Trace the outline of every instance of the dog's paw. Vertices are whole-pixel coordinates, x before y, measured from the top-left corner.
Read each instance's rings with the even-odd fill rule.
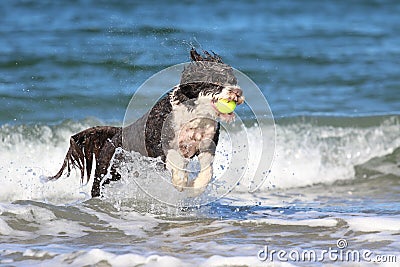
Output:
[[[195,179],[191,181],[188,187],[186,190],[189,194],[191,197],[195,197],[203,193],[204,192],[212,177],[212,168],[208,168],[203,170],[202,170]]]
[[[176,189],[180,192],[184,191],[183,190],[187,185],[188,180],[188,176],[186,172],[177,170],[173,170],[172,173],[172,183]]]

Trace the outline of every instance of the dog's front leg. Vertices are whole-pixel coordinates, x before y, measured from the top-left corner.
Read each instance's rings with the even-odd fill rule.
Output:
[[[203,152],[198,155],[198,159],[200,164],[200,171],[198,175],[190,184],[191,189],[193,194],[193,196],[195,196],[199,195],[204,192],[208,184],[211,180],[213,173],[212,168],[212,164],[214,157],[213,153],[207,152]]]
[[[188,174],[186,168],[187,164],[187,160],[181,156],[179,152],[175,150],[171,149],[169,149],[166,158],[166,168],[171,172],[172,176],[172,183],[177,190],[179,191],[183,191],[183,189],[187,186],[188,178]]]

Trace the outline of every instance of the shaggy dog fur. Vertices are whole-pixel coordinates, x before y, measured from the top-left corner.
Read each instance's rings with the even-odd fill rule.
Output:
[[[128,151],[135,151],[149,157],[160,157],[172,175],[172,184],[180,191],[186,189],[194,190],[195,194],[202,193],[212,177],[212,164],[219,135],[219,119],[229,122],[234,120],[234,113],[223,114],[217,110],[214,104],[220,99],[227,99],[235,101],[238,105],[244,102],[241,89],[237,86],[237,80],[231,67],[223,63],[219,56],[205,51],[203,57],[194,48],[190,52],[192,62],[186,66],[181,76],[180,84],[176,86],[159,100],[143,117],[127,127],[100,126],[87,129],[74,135],[70,139],[70,146],[61,168],[55,176],[48,178],[51,180],[60,178],[66,169],[69,176],[72,167],[78,167],[82,181],[86,174],[86,179],[90,180],[94,157],[96,162],[93,186],[91,192],[92,197],[100,196],[102,186],[121,178],[116,165],[112,161],[116,148],[121,147]],[[192,181],[188,181],[188,174],[185,169],[189,159],[198,156],[201,169],[197,177]],[[106,175],[109,170],[111,175]]]

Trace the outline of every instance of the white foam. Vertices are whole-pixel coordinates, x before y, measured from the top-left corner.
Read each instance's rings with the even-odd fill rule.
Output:
[[[318,227],[333,227],[337,226],[338,223],[336,219],[315,219],[305,220],[307,219],[299,220],[298,220],[276,219],[262,219],[250,220],[240,221],[241,224],[263,224],[274,225],[295,226],[299,226]]]
[[[77,221],[60,218],[57,218],[55,214],[48,209],[32,205],[4,204],[0,204],[0,213],[2,216],[3,211],[7,211],[8,216],[3,216],[6,218],[11,216],[13,220],[22,220],[31,225],[38,228],[33,233],[29,229],[25,230],[15,230],[8,226],[6,222],[0,218],[0,234],[2,231],[4,235],[26,237],[33,238],[40,235],[47,236],[59,236],[80,237],[86,235],[91,229],[81,224]]]
[[[210,267],[231,266],[255,266],[253,267],[262,266],[281,266],[285,267],[290,266],[296,266],[286,262],[278,262],[268,263],[261,261],[255,256],[239,256],[227,257],[216,255],[214,255],[198,266]]]
[[[46,126],[36,127],[32,137],[25,133],[22,126],[13,129],[9,134],[2,132],[3,138],[0,144],[0,148],[2,152],[0,155],[0,179],[1,183],[0,192],[0,201],[31,200],[49,201],[53,203],[65,203],[69,201],[83,200],[88,198],[92,185],[82,186],[77,171],[73,170],[70,177],[66,178],[65,177],[53,182],[42,183],[41,176],[50,176],[55,174],[61,166],[69,145],[69,138],[74,132],[67,129],[61,129],[53,130]]]
[[[23,231],[16,230],[9,226],[9,225],[5,219],[4,221],[1,217],[0,220],[0,236],[2,235],[6,236],[19,237],[25,237],[30,235],[28,234]]]
[[[26,249],[22,254],[32,259],[25,259],[21,265],[17,262],[14,262],[10,259],[4,260],[0,260],[0,263],[11,264],[17,266],[52,266],[94,266],[101,265],[117,267],[133,266],[154,267],[169,267],[192,266],[208,266],[212,267],[225,266],[281,266],[285,267],[290,266],[296,266],[286,262],[274,262],[272,263],[260,261],[256,256],[226,256],[214,255],[208,258],[200,258],[194,257],[184,260],[172,256],[154,255],[145,256],[132,253],[117,254],[106,251],[102,249],[95,248],[85,251],[78,251],[59,254],[41,250]],[[9,254],[16,253],[9,250]]]
[[[53,256],[57,254],[46,251],[42,250],[36,250],[28,249],[23,252],[23,256],[27,257],[36,258],[43,258],[49,256]]]
[[[82,266],[95,265],[100,263],[110,265],[115,267],[136,266],[156,267],[159,266],[187,266],[179,259],[174,257],[168,256],[151,255],[146,257],[141,255],[130,253],[120,255],[105,251],[105,250],[95,248],[87,251],[82,251],[70,253],[62,254],[59,255],[50,260],[46,260],[39,263],[30,265],[31,266],[43,266],[44,262],[48,266]]]
[[[3,235],[11,235],[15,232],[14,231],[4,220],[0,218],[0,234]]]
[[[273,187],[282,188],[300,187],[323,183],[330,184],[339,180],[354,179],[354,166],[365,162],[371,158],[391,153],[393,149],[400,146],[400,139],[398,122],[385,122],[378,126],[362,128],[346,127],[316,126],[309,124],[276,125],[277,135],[275,157],[271,172],[261,190]]]
[[[395,233],[400,234],[400,216],[394,217],[362,217],[356,216],[358,217],[352,217],[346,218],[346,222],[353,231],[369,232],[376,232],[389,231]]]
[[[295,123],[287,125],[276,125],[277,134],[275,158],[271,171],[260,190],[267,191],[272,188],[286,188],[308,186],[321,183],[329,184],[339,180],[354,179],[354,166],[365,162],[371,158],[391,153],[393,149],[400,146],[400,136],[398,132],[398,122],[389,120],[381,125],[366,128],[320,126],[304,123]],[[54,175],[60,167],[68,149],[70,136],[90,126],[77,123],[68,126],[62,125],[51,128],[47,126],[2,126],[0,130],[0,184],[0,201],[11,201],[25,199],[56,203],[66,203],[90,198],[92,179],[85,185],[81,186],[79,173],[73,169],[70,177],[63,177],[54,182],[42,183],[40,177]],[[256,128],[252,127],[247,130],[251,158],[257,157],[260,147],[258,143],[259,134]],[[217,175],[224,172],[217,166],[227,164],[229,158],[217,155],[214,169]],[[238,192],[247,192],[248,188],[246,183],[242,183],[234,190]],[[222,135],[220,147],[225,148],[229,147],[228,141]],[[254,159],[250,161],[248,169],[256,169]],[[270,162],[263,162],[265,169],[268,173]],[[243,166],[233,166],[239,170]]]
[[[140,238],[144,238],[147,236],[146,232],[151,231],[158,226],[158,220],[149,215],[145,216],[133,211],[126,212],[122,211],[118,211],[118,217],[116,218],[106,213],[101,212],[97,212],[91,209],[83,207],[80,207],[81,210],[89,214],[93,214],[101,221],[107,222],[108,226],[121,231],[126,235]]]

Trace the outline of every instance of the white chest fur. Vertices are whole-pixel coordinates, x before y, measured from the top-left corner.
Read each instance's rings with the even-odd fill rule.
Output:
[[[173,106],[172,117],[172,124],[174,132],[174,138],[170,144],[170,147],[172,147],[179,151],[184,158],[191,158],[198,152],[205,151],[212,148],[214,145],[213,140],[217,126],[217,122],[213,116],[214,111],[210,104],[210,100],[206,98],[198,98],[195,102],[192,109],[188,109],[186,105],[180,104]]]

